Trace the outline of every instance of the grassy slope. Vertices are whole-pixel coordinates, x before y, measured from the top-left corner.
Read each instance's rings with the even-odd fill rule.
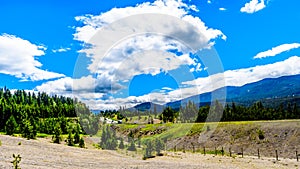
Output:
[[[219,150],[222,146],[227,151],[230,146],[234,152],[239,152],[241,148],[244,148],[245,154],[252,155],[256,155],[258,147],[260,149],[262,156],[273,156],[276,148],[282,156],[289,158],[294,158],[295,150],[300,147],[298,145],[300,141],[300,120],[279,120],[277,121],[243,121],[231,122],[209,123],[195,123],[161,124],[131,125],[121,124],[118,129],[124,135],[128,134],[130,130],[134,132],[136,137],[142,134],[142,141],[159,138],[168,140],[168,148],[171,149],[176,145],[179,149],[184,147],[188,150],[191,150],[193,144],[198,148],[206,147],[213,150],[216,146]],[[261,132],[264,138],[263,139],[259,138],[259,132]],[[204,139],[205,134],[208,138]]]

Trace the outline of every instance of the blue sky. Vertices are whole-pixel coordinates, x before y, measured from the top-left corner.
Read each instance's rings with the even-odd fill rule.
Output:
[[[147,101],[153,101],[161,104],[213,90],[224,85],[239,86],[266,78],[271,78],[300,73],[300,32],[299,0],[286,1],[280,0],[241,0],[237,2],[228,0],[192,0],[188,1],[166,0],[147,1],[137,0],[126,1],[116,0],[59,1],[55,0],[47,1],[0,1],[0,14],[1,18],[0,35],[0,87],[6,86],[11,89],[24,89],[32,91],[44,91],[50,94],[57,94],[80,98],[84,101],[93,109],[110,109],[125,105],[129,107]],[[189,26],[194,26],[196,32],[201,32],[194,35],[185,33],[189,30],[170,25],[178,33],[179,41],[159,35],[151,35],[145,34],[128,37],[113,45],[105,56],[97,56],[99,51],[86,47],[90,44],[96,46],[103,42],[104,38],[94,33],[101,32],[107,26],[137,14],[147,15],[151,13],[157,13],[178,18]],[[180,43],[185,40],[198,49],[200,53],[193,52]],[[161,22],[154,23],[155,27],[167,23],[162,16]],[[214,59],[218,59],[223,64],[218,69]],[[219,77],[222,72],[222,82],[210,80]],[[117,37],[119,32],[111,32],[112,39]],[[201,57],[209,57],[211,63],[203,61]],[[90,41],[91,37],[99,41]],[[209,49],[211,53],[204,53]],[[201,39],[202,35],[206,38]]]

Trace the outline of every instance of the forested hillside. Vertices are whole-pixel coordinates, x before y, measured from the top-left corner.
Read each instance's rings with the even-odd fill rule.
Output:
[[[0,131],[10,135],[15,134],[22,134],[23,137],[29,138],[35,138],[38,133],[54,134],[55,131],[65,135],[69,131],[67,130],[84,128],[88,133],[94,133],[98,130],[97,125],[97,120],[96,115],[92,114],[86,106],[86,105],[80,102],[76,99],[62,96],[50,96],[45,93],[34,93],[26,92],[23,90],[17,90],[13,92],[6,88],[2,88],[0,91]],[[77,124],[80,127],[76,127]]]

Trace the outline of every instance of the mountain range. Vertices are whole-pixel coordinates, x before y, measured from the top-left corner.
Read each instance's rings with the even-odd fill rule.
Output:
[[[190,101],[194,102],[196,105],[201,106],[210,104],[212,101],[212,95],[221,91],[225,94],[226,91],[226,103],[234,102],[240,105],[249,106],[257,101],[261,101],[266,106],[275,106],[289,102],[293,103],[294,102],[300,103],[300,75],[293,75],[291,76],[284,76],[277,78],[269,78],[242,86],[238,87],[234,86],[228,86],[220,88],[212,92],[205,93],[198,95],[193,96],[176,101],[167,103],[165,105],[161,105],[149,102],[142,103],[131,108],[128,110],[150,111],[154,111],[154,107],[157,112],[161,112],[165,107],[170,107],[178,110],[182,106],[186,105]]]

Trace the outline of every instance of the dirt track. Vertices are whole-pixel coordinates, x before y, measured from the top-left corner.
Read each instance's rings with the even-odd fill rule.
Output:
[[[228,168],[249,168],[253,169],[258,168],[297,168],[300,166],[300,162],[296,162],[296,160],[282,159],[276,163],[273,159],[262,158],[264,159],[257,159],[254,157],[235,158],[207,155],[205,156],[200,154],[184,153],[168,153],[168,156],[153,158],[155,159],[142,160],[141,157],[132,157],[121,154],[114,151],[108,151],[93,149],[84,149],[49,143],[48,140],[43,139],[33,140],[26,140],[26,139],[0,135],[0,139],[2,142],[2,146],[0,146],[0,168],[5,169],[12,168],[12,153],[20,154],[22,158],[21,165],[21,169],[79,169],[112,168],[143,168],[152,169],[161,168],[159,169],[168,168],[210,168],[212,169],[219,168],[223,169]],[[21,141],[21,145],[17,144]]]

